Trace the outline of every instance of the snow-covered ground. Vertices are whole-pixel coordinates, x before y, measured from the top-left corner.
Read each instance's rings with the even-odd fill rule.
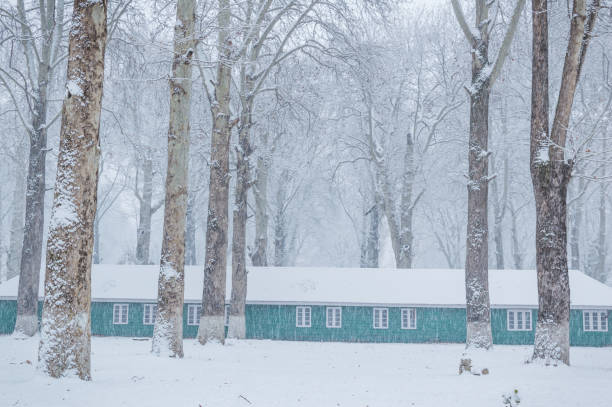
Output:
[[[522,407],[578,406],[601,407],[612,406],[610,391],[612,384],[612,348],[571,348],[572,366],[555,368],[523,364],[531,347],[497,346],[490,355],[490,374],[486,376],[458,375],[456,370],[463,345],[309,343],[305,342],[242,341],[202,347],[192,340],[185,341],[185,357],[182,361],[159,358],[149,355],[150,342],[123,338],[94,338],[92,345],[92,382],[82,382],[77,379],[52,380],[35,370],[37,339],[17,340],[3,335],[0,339],[0,406],[78,406],[99,407],[137,406],[192,407],[273,406],[341,406],[372,407],[381,406],[490,407],[503,406],[502,395],[518,389]]]

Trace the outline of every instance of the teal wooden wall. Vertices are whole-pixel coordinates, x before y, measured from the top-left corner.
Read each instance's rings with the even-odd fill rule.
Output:
[[[389,329],[373,329],[372,307],[342,306],[342,328],[326,328],[325,306],[311,306],[311,328],[296,328],[296,307],[287,305],[248,305],[246,310],[247,338],[310,341],[388,342],[414,343],[421,342],[449,342],[464,343],[466,338],[466,318],[465,309],[457,308],[417,308],[417,330],[401,330],[400,307],[389,307]],[[507,309],[491,309],[491,319],[493,339],[495,344],[516,344],[529,345],[533,344],[538,310],[532,310],[532,331],[507,331]],[[583,332],[582,310],[572,310],[570,318],[570,341],[572,346],[612,346],[612,327],[607,332]],[[612,317],[612,312],[608,311],[609,321]]]
[[[383,342],[415,343],[434,342],[460,343],[465,342],[466,328],[465,309],[457,308],[417,308],[417,330],[401,330],[401,307],[389,307],[389,329],[373,329],[372,306],[342,306],[342,328],[326,328],[325,306],[311,306],[311,328],[296,328],[296,306],[288,305],[246,305],[247,338],[308,341]],[[113,303],[107,302],[93,302],[92,307],[92,334],[105,336],[152,337],[153,325],[143,325],[143,303],[129,303],[128,324],[122,325],[112,323]],[[533,331],[507,331],[507,313],[505,309],[492,309],[491,316],[493,339],[495,344],[533,344],[537,310],[532,310]],[[570,341],[572,346],[612,346],[612,326],[605,332],[583,332],[582,310],[572,310],[570,324]],[[0,301],[0,334],[11,334],[15,323],[16,301]],[[183,311],[183,333],[186,338],[196,338],[198,325],[187,325],[187,303]],[[608,321],[612,320],[612,312],[608,311]],[[39,302],[39,318],[42,306]]]

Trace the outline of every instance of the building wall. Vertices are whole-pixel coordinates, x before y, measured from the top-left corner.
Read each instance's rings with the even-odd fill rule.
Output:
[[[311,328],[296,328],[296,305],[256,305],[250,304],[246,306],[247,339],[264,339],[314,341],[372,342],[423,343],[447,342],[461,343],[465,342],[466,326],[465,308],[417,308],[417,328],[413,330],[401,329],[401,307],[388,307],[389,311],[388,329],[373,329],[373,306],[342,306],[342,328],[326,328],[326,306],[311,306]],[[113,324],[113,302],[93,302],[92,307],[92,335],[108,336],[152,337],[153,325],[143,325],[143,303],[128,303],[128,325]],[[533,344],[537,314],[537,310],[532,310],[532,321],[533,329],[529,331],[507,331],[507,313],[505,309],[491,309],[491,321],[494,344]],[[612,318],[612,311],[608,311],[608,332],[583,332],[582,310],[572,310],[570,324],[570,341],[572,346],[612,346],[612,328],[609,323]],[[0,301],[0,334],[11,334],[14,328],[16,313],[16,301]],[[185,304],[183,314],[183,332],[185,338],[193,338],[197,336],[198,325],[187,325],[187,314],[188,304]],[[39,318],[41,313],[42,303],[39,303]]]
[[[373,307],[342,306],[342,328],[326,328],[326,306],[311,306],[311,328],[296,328],[296,306],[284,305],[247,305],[246,313],[247,327],[247,339],[264,339],[318,341],[377,342],[399,342],[403,343],[420,342],[434,343],[439,342],[447,342],[464,343],[466,338],[466,319],[465,308],[417,308],[417,329],[411,330],[401,329],[401,307],[389,307],[389,322],[388,329],[373,329]],[[513,344],[532,345],[534,340],[537,310],[532,309],[532,331],[507,331],[507,309],[491,309],[491,321],[494,344]],[[612,329],[609,325],[607,332],[583,332],[582,310],[572,310],[570,318],[570,341],[572,346],[612,346]],[[608,322],[612,317],[612,312],[608,310]]]

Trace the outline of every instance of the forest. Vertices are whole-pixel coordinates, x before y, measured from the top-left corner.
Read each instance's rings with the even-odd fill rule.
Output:
[[[231,338],[245,339],[248,267],[316,267],[382,269],[458,269],[465,272],[466,349],[458,359],[460,372],[472,370],[472,359],[493,346],[488,270],[534,270],[537,274],[537,313],[530,359],[549,365],[570,365],[570,270],[577,270],[604,284],[612,285],[610,246],[612,150],[612,4],[607,0],[122,0],[3,0],[0,6],[0,212],[0,284],[18,278],[14,336],[38,338],[38,370],[51,377],[72,375],[91,381],[91,265],[155,265],[158,290],[151,353],[183,359],[183,313],[186,266],[199,266],[204,288],[196,342],[203,345]],[[231,280],[229,310],[226,318],[226,280]]]

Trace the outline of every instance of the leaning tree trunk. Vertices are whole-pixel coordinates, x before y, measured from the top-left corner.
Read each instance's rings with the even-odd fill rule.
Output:
[[[63,106],[59,156],[53,207],[47,245],[47,264],[44,301],[39,352],[39,369],[54,378],[76,373],[83,380],[90,380],[90,342],[91,268],[93,241],[93,223],[96,215],[99,154],[99,132],[104,70],[104,55],[107,29],[106,25],[107,5],[106,0],[75,0],[70,35],[67,74],[67,91]]]
[[[30,143],[29,162],[26,189],[26,200],[25,219],[20,266],[20,274],[17,305],[17,317],[14,332],[19,335],[33,336],[38,329],[38,298],[44,228],[44,216],[46,157],[47,134],[46,129],[47,94],[46,84],[40,87],[40,95],[37,99],[35,109],[35,116],[33,120],[33,130],[30,134]]]
[[[202,312],[197,336],[200,343],[204,344],[209,341],[217,341],[224,343],[225,336],[224,327],[224,320],[226,280],[229,191],[229,144],[231,131],[230,116],[231,52],[232,43],[229,35],[231,14],[229,0],[219,0],[218,24],[219,30],[218,36],[219,56],[214,94],[215,100],[211,108],[213,124],[211,142],[211,159],[208,212],[206,236],[206,245]]]
[[[192,80],[192,71],[191,62],[195,47],[194,33],[195,15],[195,0],[178,0],[176,20],[174,31],[174,54],[170,84],[170,112],[168,136],[168,153],[163,234],[158,291],[157,312],[155,321],[152,345],[152,354],[183,358],[183,323],[185,240],[185,228],[188,194],[188,176],[190,111]]]
[[[7,264],[7,274],[8,280],[19,275],[24,233],[25,200],[26,190],[25,191],[26,183],[20,168],[14,173],[14,181],[15,181],[12,200],[12,209],[13,209],[10,229],[9,250]]]

